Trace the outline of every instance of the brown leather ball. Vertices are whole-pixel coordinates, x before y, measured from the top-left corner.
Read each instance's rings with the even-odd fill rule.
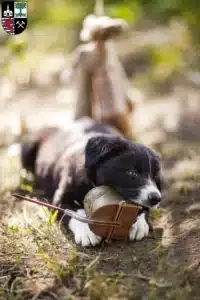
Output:
[[[138,214],[142,207],[132,204],[128,204],[122,199],[120,195],[110,188],[106,186],[102,186],[94,188],[88,192],[84,199],[84,206],[87,217],[90,219],[109,221],[114,221],[112,222],[118,223],[118,226],[109,226],[103,225],[89,224],[90,229],[96,234],[104,238],[111,239],[111,238],[118,239],[123,239],[127,237],[129,233],[130,229],[132,225],[136,220]]]

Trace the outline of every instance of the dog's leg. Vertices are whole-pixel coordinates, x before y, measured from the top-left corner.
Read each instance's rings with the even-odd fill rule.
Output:
[[[101,242],[101,237],[98,236],[93,233],[90,229],[88,225],[89,224],[84,223],[72,218],[70,220],[67,218],[70,221],[67,221],[69,227],[72,232],[73,232],[76,244],[80,244],[81,246],[86,247],[91,245],[94,246]],[[58,188],[55,193],[53,199],[53,203],[54,205],[58,205],[62,204],[62,200],[65,195],[65,191],[67,190],[67,186],[68,182],[71,179],[67,176],[67,172],[65,171],[61,177],[61,179]],[[78,209],[77,212],[80,215],[85,217],[86,216],[85,211],[84,209]]]
[[[69,227],[72,232],[73,232],[76,244],[80,244],[81,246],[86,247],[91,245],[94,246],[100,243],[102,239],[102,238],[94,234],[90,229],[88,225],[88,224],[81,222],[75,219],[71,218],[69,222]],[[85,217],[86,216],[85,211],[84,209],[80,209],[76,212],[80,215]]]
[[[136,222],[133,224],[129,233],[129,236],[130,240],[139,240],[143,239],[143,238],[148,236],[149,232],[149,226],[146,220],[146,216],[144,212],[143,211],[137,218]]]
[[[71,178],[69,178],[68,173],[68,169],[65,168],[62,172],[60,181],[57,189],[54,194],[52,204],[56,206],[63,204],[62,203],[62,198],[64,197],[65,193],[66,189],[67,191],[67,186]]]

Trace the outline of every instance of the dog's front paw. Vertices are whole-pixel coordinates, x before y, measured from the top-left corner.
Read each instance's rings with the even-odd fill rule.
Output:
[[[101,242],[102,238],[94,234],[90,229],[88,225],[88,224],[81,222],[72,218],[69,223],[69,227],[72,232],[73,232],[76,244],[78,244],[84,247],[91,246],[89,245],[95,246]],[[85,217],[86,216],[85,211],[84,209],[80,209],[76,212],[80,215]]]
[[[133,224],[129,233],[129,236],[130,240],[139,240],[143,239],[143,238],[148,236],[149,232],[149,226],[145,218],[145,214],[143,213],[137,217],[137,221]]]

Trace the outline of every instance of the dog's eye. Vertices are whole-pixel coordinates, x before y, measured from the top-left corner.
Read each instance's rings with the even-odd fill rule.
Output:
[[[132,177],[137,177],[138,175],[136,171],[126,171],[126,174]]]

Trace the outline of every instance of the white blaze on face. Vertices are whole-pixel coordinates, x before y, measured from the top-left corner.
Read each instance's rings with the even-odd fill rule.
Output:
[[[161,197],[161,193],[160,192],[156,186],[154,182],[153,182],[149,179],[146,185],[142,188],[139,196],[137,200],[139,201],[136,201],[140,204],[145,204],[145,203],[148,199],[148,198],[151,193],[155,193],[160,197]]]

